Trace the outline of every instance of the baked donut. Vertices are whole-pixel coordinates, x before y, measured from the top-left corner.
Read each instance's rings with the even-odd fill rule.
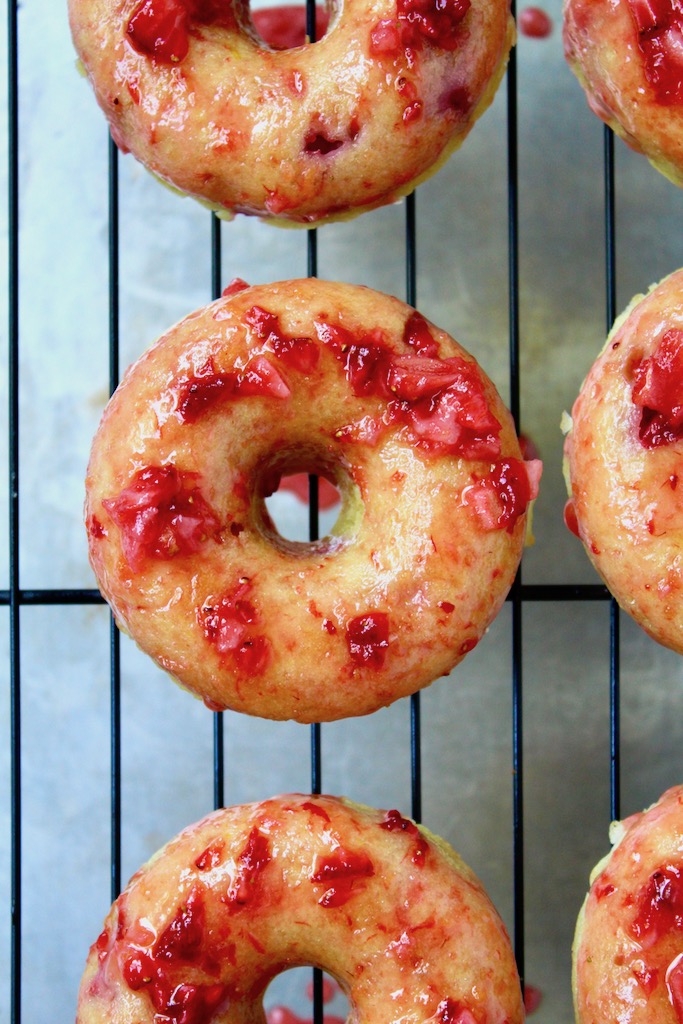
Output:
[[[679,482],[683,483],[683,271],[678,270],[649,291],[648,296],[636,296],[615,323],[574,404],[565,444],[566,466],[570,496],[566,511],[567,523],[582,540],[588,556],[619,604],[659,643],[683,653],[683,512]]]
[[[251,213],[282,224],[307,226],[360,213],[403,197],[444,162],[489,105],[503,75],[515,31],[508,0],[349,0],[330,5],[330,28],[318,42],[279,51],[266,44],[257,33],[244,0],[68,0],[74,44],[120,150],[129,151],[161,179],[224,214]]]
[[[613,1024],[618,1020],[634,1024],[679,1024],[683,1018],[683,820],[683,787],[678,786],[667,791],[653,807],[613,824],[609,834],[614,848],[596,867],[591,876],[591,887],[578,918],[573,950],[573,987],[577,1024]]]
[[[130,369],[106,409],[93,444],[87,479],[86,519],[91,563],[119,624],[170,674],[214,708],[229,708],[269,718],[321,721],[368,713],[414,691],[446,673],[474,647],[501,606],[514,576],[524,543],[527,505],[536,492],[540,463],[523,461],[511,419],[489,380],[459,345],[402,302],[363,287],[307,279],[249,288],[237,280],[224,297],[174,326]],[[343,501],[333,533],[316,543],[295,543],[278,535],[263,500],[277,489],[281,477],[303,471],[318,474],[336,484]]]
[[[584,89],[591,109],[633,149],[646,155],[655,167],[679,186],[683,184],[683,52],[680,41],[683,24],[683,12],[676,0],[564,0],[563,19],[563,37],[566,60]]]
[[[180,833],[135,875],[109,912],[103,930],[90,951],[79,994],[77,1024],[120,1024],[174,1021],[191,1024],[264,1022],[263,993],[273,977],[290,967],[316,965],[337,980],[352,1005],[351,1020],[441,1024],[522,1024],[524,1017],[519,980],[505,927],[477,878],[448,844],[394,810],[385,813],[330,796],[287,795],[217,811]]]

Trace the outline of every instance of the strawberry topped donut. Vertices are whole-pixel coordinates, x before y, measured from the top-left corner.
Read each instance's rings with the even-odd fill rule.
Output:
[[[683,1024],[683,787],[677,786],[667,791],[650,809],[613,824],[609,834],[614,848],[593,870],[590,889],[578,918],[573,951],[573,985],[577,1024],[614,1024],[615,1020],[636,1024]]]
[[[272,16],[250,18],[248,3],[236,0],[68,0],[74,44],[119,148],[129,151],[159,178],[224,214],[249,213],[286,225],[306,225],[352,216],[403,197],[444,162],[489,105],[503,74],[515,31],[507,0],[338,0],[320,20],[320,40],[281,48],[299,37],[274,26],[271,46],[259,34],[256,25],[272,26]]]
[[[448,844],[394,810],[379,811],[330,796],[288,795],[214,812],[173,839],[135,875],[111,908],[99,937],[91,948],[79,993],[77,1024],[151,1024],[159,1022],[252,1024],[265,1021],[262,996],[274,977],[288,968],[313,964],[335,978],[349,999],[351,1021],[420,1024],[522,1024],[524,1017],[520,983],[505,927],[477,878]]]
[[[572,410],[571,423],[565,442],[566,466],[571,495],[566,512],[567,525],[581,538],[589,557],[618,602],[656,641],[683,654],[683,489],[683,406],[683,271],[679,270],[651,289],[646,296],[637,296],[616,322],[598,359],[591,369]]]
[[[230,708],[270,718],[321,721],[368,713],[422,687],[449,671],[476,645],[503,602],[515,574],[525,539],[527,507],[537,491],[540,462],[524,462],[511,419],[488,377],[458,344],[401,301],[363,287],[307,279],[249,288],[237,280],[220,299],[171,328],[127,373],[106,409],[93,444],[87,479],[86,520],[92,566],[120,625],[175,678],[214,708]],[[293,542],[278,534],[263,499],[278,489],[280,478],[302,472],[317,474],[337,486],[343,502],[331,534],[312,543]]]
[[[683,29],[683,8],[677,0],[564,0],[563,35],[566,60],[584,89],[591,109],[632,148],[645,154],[654,166],[677,185],[683,185],[683,50],[680,45]]]

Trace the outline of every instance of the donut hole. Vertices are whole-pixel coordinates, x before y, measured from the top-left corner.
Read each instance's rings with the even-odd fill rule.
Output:
[[[276,976],[269,985],[264,996],[264,1006],[267,1024],[312,1024],[314,1017],[314,1007],[317,1000],[321,1002],[323,1011],[321,1018],[328,1024],[342,1024],[349,1016],[349,1001],[336,979],[322,970],[309,967],[293,967]]]
[[[263,43],[272,50],[282,50],[291,49],[307,44],[307,8],[305,3],[293,3],[289,0],[283,0],[279,3],[272,0],[259,0],[251,5],[250,13],[252,25],[256,34]],[[321,41],[328,30],[330,22],[330,13],[327,5],[317,3],[315,7],[315,42]]]
[[[362,503],[359,490],[342,467],[330,464],[327,459],[312,457],[302,460],[299,452],[295,461],[290,457],[280,455],[263,467],[258,476],[256,490],[256,518],[263,532],[274,545],[287,552],[304,554],[336,549],[353,539],[357,532],[362,514]]]

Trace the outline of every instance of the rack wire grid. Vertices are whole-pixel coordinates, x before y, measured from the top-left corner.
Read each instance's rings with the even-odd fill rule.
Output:
[[[80,972],[109,905],[129,875],[170,836],[214,807],[294,790],[336,792],[379,807],[398,806],[446,837],[480,875],[511,931],[521,974],[541,995],[536,1020],[564,1024],[571,1016],[570,965],[572,930],[592,865],[606,852],[608,822],[651,803],[668,786],[680,781],[680,658],[658,647],[620,614],[563,524],[561,411],[569,408],[615,314],[630,297],[679,265],[681,194],[596,122],[562,59],[559,0],[545,5],[555,28],[547,40],[520,37],[493,107],[441,172],[401,204],[314,231],[281,231],[245,217],[223,224],[196,204],[166,192],[129,157],[118,156],[87,86],[76,74],[64,6],[51,0],[7,0],[7,347],[6,530],[2,630],[7,685],[0,710],[6,735],[0,754],[0,898],[7,911],[0,939],[0,1021],[73,1020]],[[235,275],[255,283],[306,274],[362,282],[404,298],[461,341],[495,380],[520,426],[538,447],[546,468],[535,513],[535,536],[505,607],[482,643],[448,679],[371,717],[309,727],[209,712],[171,684],[114,628],[89,571],[81,515],[85,462],[101,410],[122,369],[171,323],[211,298]],[[312,1007],[297,971],[269,996],[304,1017],[322,1020],[321,976],[316,974]],[[280,494],[282,523],[297,519],[296,499]],[[313,485],[307,528],[320,531]]]

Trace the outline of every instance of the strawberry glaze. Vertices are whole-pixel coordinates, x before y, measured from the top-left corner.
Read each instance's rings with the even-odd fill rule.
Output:
[[[634,381],[632,389],[632,401],[641,410],[638,434],[642,446],[650,449],[674,443],[683,438],[683,330],[672,328],[663,334],[653,354],[637,362],[634,368]]]

